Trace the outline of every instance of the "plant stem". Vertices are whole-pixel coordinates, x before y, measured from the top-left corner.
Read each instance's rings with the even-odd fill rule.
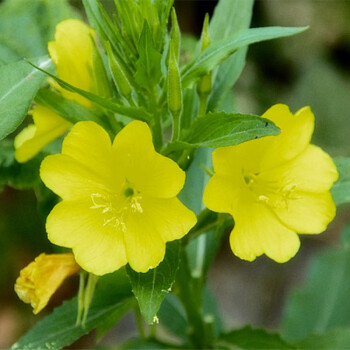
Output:
[[[139,307],[137,304],[134,308],[134,313],[136,321],[139,334],[142,339],[146,339],[146,336],[144,326],[144,322],[142,316],[140,312]]]
[[[193,288],[194,286],[194,280],[191,274],[185,248],[182,246],[180,268],[178,272],[176,281],[178,290],[178,294],[186,312],[190,328],[189,329],[189,336],[192,346],[197,349],[201,349],[208,348],[208,344],[205,343],[205,323],[203,319],[201,300],[202,300],[201,291],[198,295],[198,289]]]

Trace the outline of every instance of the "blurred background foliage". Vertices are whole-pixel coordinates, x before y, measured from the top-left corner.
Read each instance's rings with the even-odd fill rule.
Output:
[[[252,26],[310,26],[308,31],[294,37],[260,43],[249,48],[246,67],[234,89],[226,98],[226,105],[233,105],[240,112],[261,114],[272,105],[278,103],[287,103],[293,112],[306,105],[310,105],[317,118],[313,142],[322,147],[333,156],[350,156],[350,2],[338,0],[321,1],[313,0],[260,0],[255,2]],[[328,331],[340,327],[350,327],[350,304],[348,296],[350,291],[350,254],[346,230],[343,245],[339,238],[350,218],[350,205],[343,205],[338,208],[337,217],[324,235],[302,237],[302,247],[296,257],[286,264],[278,264],[263,257],[252,263],[243,262],[231,255],[227,237],[210,272],[210,285],[222,312],[224,323],[229,327],[238,327],[248,324],[273,330],[279,329],[283,324],[283,334],[289,340],[298,340],[312,332]],[[44,227],[44,218],[54,199],[43,186],[38,187],[36,194],[31,190],[18,190],[5,185],[0,195],[0,348],[11,345],[22,333],[33,325],[42,315],[34,317],[29,306],[22,303],[14,294],[13,286],[20,270],[42,252],[50,253],[58,250],[48,242]],[[17,61],[21,57],[32,57],[45,54],[47,41],[53,38],[55,25],[62,19],[74,16],[84,18],[80,1],[70,1],[70,8],[64,0],[55,1],[55,6],[47,6],[48,0],[9,0],[0,2],[0,64]],[[175,2],[181,29],[185,33],[183,47],[192,42],[191,38],[199,36],[205,13],[212,14],[217,1],[179,0]],[[103,340],[106,345],[123,339],[134,331],[132,318],[128,317]],[[44,314],[50,312],[55,305],[75,294],[77,290],[77,281],[73,276],[56,295]],[[9,164],[20,176],[22,171],[33,171],[37,166],[23,168],[15,164]],[[89,336],[81,340],[75,347],[85,347],[89,342]],[[113,0],[104,0],[105,8],[113,9]],[[6,173],[1,173],[0,184],[7,182]],[[328,305],[328,309],[319,314],[321,305]],[[0,163],[6,164],[7,159],[1,154]],[[305,317],[300,320],[303,311]]]

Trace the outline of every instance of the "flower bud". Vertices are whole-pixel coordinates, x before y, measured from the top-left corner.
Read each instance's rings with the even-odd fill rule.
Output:
[[[118,91],[122,96],[127,98],[129,100],[130,97],[132,92],[132,88],[130,83],[128,79],[122,66],[115,55],[112,52],[112,50],[109,42],[107,42],[106,45],[107,52],[109,65],[113,79],[114,82]]]
[[[14,289],[20,299],[24,302],[32,305],[34,314],[39,313],[48,303],[51,297],[67,277],[76,273],[80,270],[80,266],[75,261],[73,254],[57,254],[47,255],[42,252],[36,259],[23,269],[21,271],[19,276],[16,281]]]

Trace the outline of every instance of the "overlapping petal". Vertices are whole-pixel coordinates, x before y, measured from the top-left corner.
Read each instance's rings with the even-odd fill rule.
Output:
[[[291,114],[288,107],[284,105],[275,105],[265,112],[262,117],[272,120],[283,131],[277,136],[271,138],[272,142],[265,150],[262,161],[264,169],[269,169],[282,164],[294,158],[302,153],[307,147],[309,145],[314,128],[314,116],[309,107],[305,107],[299,110],[295,115]]]
[[[304,152],[289,162],[287,162],[278,167],[264,171],[260,176],[262,180],[279,183],[281,188],[288,186],[294,186],[298,191],[315,192],[320,192],[329,191],[331,187],[338,177],[338,173],[335,165],[330,156],[319,147],[312,145],[308,145]]]
[[[288,228],[280,222],[270,209],[263,204],[247,201],[241,198],[241,205],[239,210],[234,214],[235,222],[235,226],[231,233],[230,239],[230,243],[233,253],[242,259],[250,261],[263,254],[280,263],[287,261],[295,255],[299,249],[300,243],[298,236],[294,231]]]
[[[242,191],[245,185],[244,183],[242,174],[237,173],[235,174],[226,175],[217,174],[212,177],[209,181],[205,189],[203,197],[203,202],[205,206],[211,210],[218,212],[227,213],[233,213],[239,204],[240,206],[239,200],[242,196]]]
[[[15,157],[18,162],[26,162],[37,154],[43,148],[58,137],[64,134],[69,128],[71,124],[49,109],[40,105],[36,105],[31,111],[35,125],[30,125],[18,134],[15,139]]]
[[[94,208],[93,199],[89,198],[85,200],[65,200],[55,206],[47,218],[46,229],[48,233],[49,240],[53,243],[62,246],[72,248],[77,262],[81,266],[86,270],[92,272],[97,275],[102,275],[116,270],[127,263],[123,238],[123,232],[117,227],[106,222],[106,217],[101,214],[101,208]]]
[[[313,234],[322,232],[326,230],[327,226],[333,219],[336,212],[336,208],[330,192],[316,193],[310,193],[295,191],[287,201],[285,207],[273,208],[273,210],[285,225],[299,233]]]
[[[185,174],[175,162],[168,158],[161,155],[155,151],[150,130],[146,123],[139,121],[134,121],[126,126],[121,132],[117,134],[113,143],[113,147],[115,154],[115,162],[123,170],[128,181],[136,187],[140,191],[150,196],[162,198],[170,198],[177,195],[184,185],[185,179]]]

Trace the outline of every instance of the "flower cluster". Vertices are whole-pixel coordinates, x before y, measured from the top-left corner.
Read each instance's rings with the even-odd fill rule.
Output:
[[[41,164],[40,175],[45,185],[63,199],[52,210],[47,219],[46,228],[50,242],[63,247],[71,248],[74,254],[40,256],[22,271],[15,288],[21,299],[32,304],[36,313],[41,310],[64,279],[81,268],[95,275],[103,275],[117,270],[127,264],[135,271],[144,273],[158,266],[165,256],[167,242],[181,239],[196,225],[197,217],[176,197],[184,186],[186,174],[175,161],[157,152],[154,148],[152,131],[147,123],[135,120],[127,122],[111,141],[110,134],[101,126],[91,121],[79,122],[73,125],[46,107],[37,104],[31,111],[35,123],[22,131],[16,138],[16,160],[25,162],[36,154],[47,144],[71,129],[64,139],[61,153],[46,157]],[[230,236],[231,249],[236,256],[251,261],[263,254],[278,262],[286,262],[297,253],[300,243],[297,233],[315,234],[324,231],[335,214],[335,205],[329,190],[339,175],[332,160],[324,151],[310,143],[314,127],[314,117],[309,107],[303,108],[293,115],[285,105],[274,105],[262,116],[272,121],[281,129],[280,135],[264,137],[232,146],[217,148],[213,153],[214,174],[205,188],[203,203],[212,211],[231,214],[235,223]],[[74,86],[90,92],[97,92],[92,73],[93,67],[94,32],[81,21],[68,20],[58,24],[54,42],[49,43],[50,56],[56,65],[58,77]],[[78,94],[67,91],[51,82],[52,86],[66,98],[90,108],[93,103]],[[178,105],[174,114],[181,113],[182,96],[179,92]],[[180,90],[180,75],[175,64],[176,81]]]

